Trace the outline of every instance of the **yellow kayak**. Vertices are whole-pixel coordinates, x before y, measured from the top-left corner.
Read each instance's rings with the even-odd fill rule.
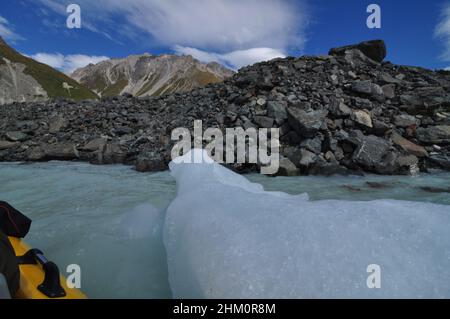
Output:
[[[34,264],[19,264],[20,272],[20,287],[18,292],[15,297],[18,299],[86,299],[87,297],[80,290],[68,288],[65,278],[60,274],[59,277],[60,287],[58,284],[59,293],[55,293],[49,289],[43,285],[46,275],[43,265],[33,259]],[[28,253],[30,256],[30,247],[20,239],[11,237],[9,237],[11,244],[15,251],[16,257],[24,256]],[[44,294],[45,290],[50,290],[50,293]],[[45,260],[42,254],[37,256],[39,256]],[[46,296],[53,294],[53,297]],[[48,265],[44,266],[48,269]],[[49,264],[55,265],[52,263],[46,263]]]

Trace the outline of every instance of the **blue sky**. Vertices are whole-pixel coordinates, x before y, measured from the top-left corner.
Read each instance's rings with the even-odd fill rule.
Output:
[[[450,66],[450,1],[362,0],[145,0],[23,0],[7,1],[3,0],[0,9],[0,34],[19,51],[67,72],[91,62],[97,62],[108,57],[120,57],[147,52],[154,54],[169,53],[190,54],[206,62],[217,61],[234,68],[258,61],[286,55],[298,56],[302,54],[314,55],[327,53],[329,48],[370,39],[385,39],[388,49],[388,60],[399,64],[416,65],[431,68],[445,68]],[[65,9],[70,2],[81,6],[82,29],[67,29],[66,24],[67,14]],[[374,3],[381,7],[381,29],[370,29],[366,27],[367,6]]]

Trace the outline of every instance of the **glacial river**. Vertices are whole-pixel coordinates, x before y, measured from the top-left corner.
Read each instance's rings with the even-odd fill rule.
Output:
[[[169,298],[173,296],[169,278],[166,251],[162,238],[165,209],[176,196],[177,186],[175,180],[168,171],[159,173],[138,173],[126,166],[95,166],[83,163],[50,162],[33,164],[0,164],[0,199],[6,201],[33,219],[32,228],[26,240],[31,245],[44,251],[48,258],[56,262],[63,272],[69,264],[79,264],[82,271],[82,289],[90,298]],[[437,173],[412,177],[386,177],[370,175],[363,177],[281,177],[273,178],[256,175],[245,176],[251,181],[262,184],[267,191],[280,191],[295,195],[307,193],[312,201],[338,199],[346,202],[388,199],[450,205],[450,173]]]

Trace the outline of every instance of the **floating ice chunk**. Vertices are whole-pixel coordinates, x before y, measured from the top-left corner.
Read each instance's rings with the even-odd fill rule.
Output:
[[[450,206],[391,200],[381,200],[370,202],[355,202],[334,200],[311,202],[305,197],[263,191],[261,186],[253,183],[217,164],[190,164],[173,162],[169,167],[177,182],[177,196],[168,208],[164,228],[164,241],[168,256],[169,280],[174,297],[188,298],[395,298],[450,297]],[[375,263],[381,267],[381,289],[369,289],[367,285],[367,266]]]
[[[220,180],[220,184],[243,189],[248,192],[257,193],[267,193],[261,184],[253,183],[244,177],[229,170],[216,163],[210,158],[205,150],[198,149],[194,149],[183,156],[177,158],[169,164],[171,174],[177,181],[177,194],[184,195],[191,191],[197,191],[197,187],[201,186],[207,188],[210,183],[215,185]],[[291,198],[294,197],[281,192],[269,192],[274,196]],[[308,200],[307,194],[293,196],[299,199]],[[185,183],[180,181],[191,181]]]

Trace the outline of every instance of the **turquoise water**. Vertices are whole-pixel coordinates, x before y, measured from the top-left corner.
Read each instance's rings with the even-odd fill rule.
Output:
[[[82,289],[92,298],[171,298],[171,292],[168,281],[167,264],[164,247],[161,240],[162,232],[161,226],[164,219],[164,210],[176,195],[176,184],[169,172],[140,174],[125,166],[97,166],[81,163],[52,162],[33,164],[0,164],[0,199],[7,201],[33,219],[33,224],[27,241],[33,246],[39,248],[64,271],[67,265],[80,264],[82,271]],[[450,173],[436,173],[414,177],[388,177],[376,176],[354,177],[311,177],[271,178],[258,175],[247,176],[251,181],[263,184],[266,190],[286,192],[292,194],[308,193],[312,200],[329,199],[340,199],[352,201],[380,199],[397,199],[450,205]]]

